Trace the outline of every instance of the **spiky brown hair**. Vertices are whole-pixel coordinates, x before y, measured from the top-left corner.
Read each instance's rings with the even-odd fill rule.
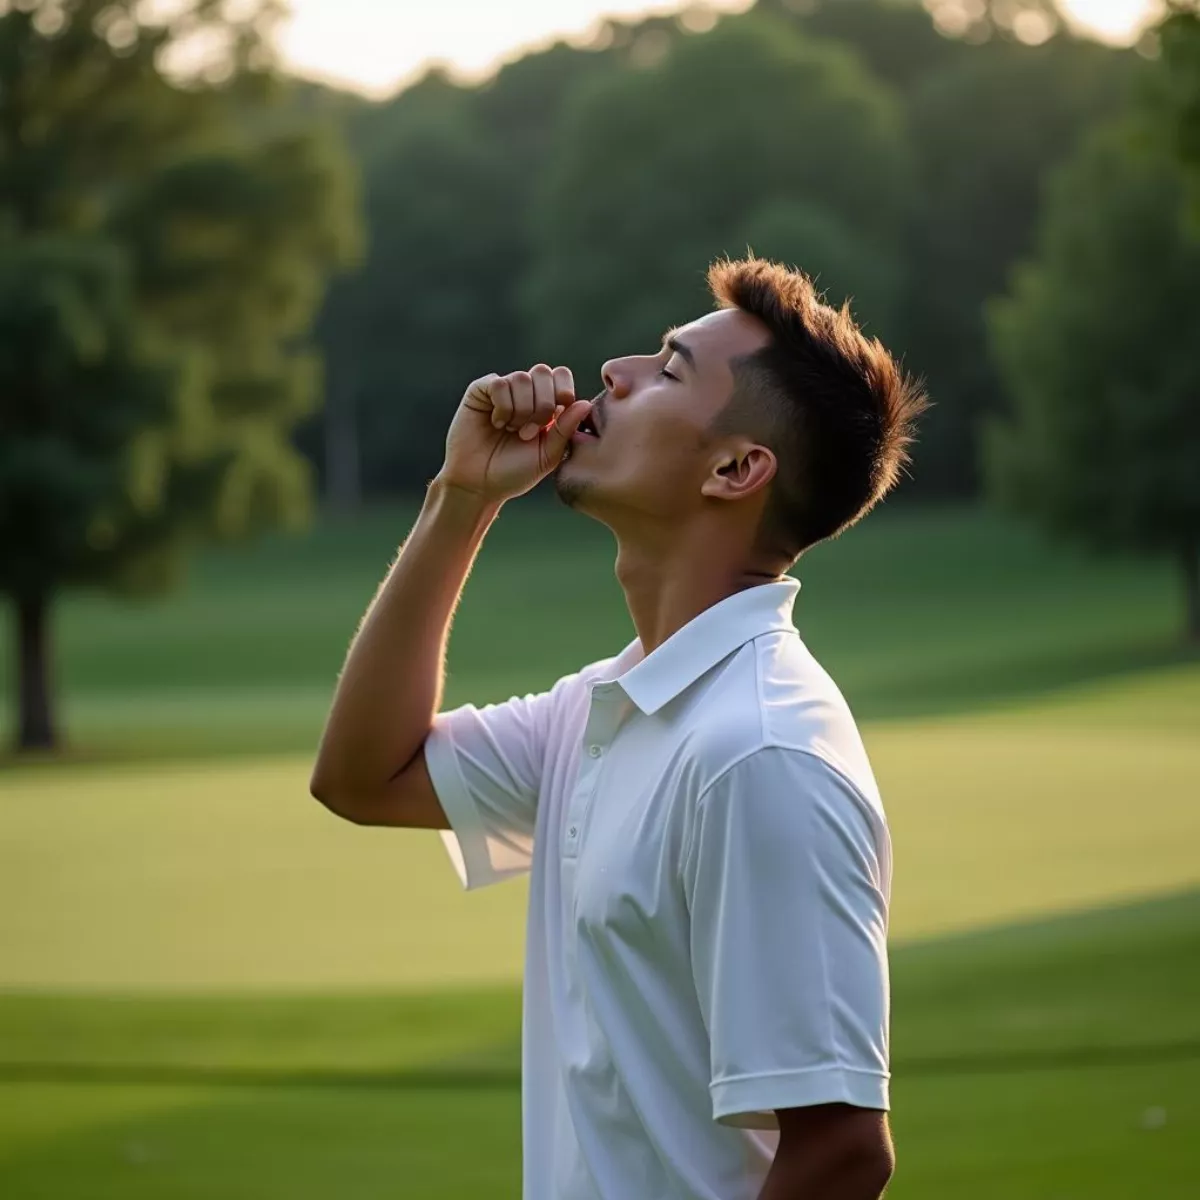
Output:
[[[735,307],[764,323],[772,338],[763,349],[733,360],[735,387],[730,403],[715,421],[713,432],[748,434],[773,450],[778,464],[759,536],[760,546],[797,556],[816,543],[836,535],[861,518],[894,486],[907,462],[916,420],[929,404],[922,383],[907,376],[878,339],[866,336],[851,317],[848,304],[837,310],[822,302],[811,279],[801,271],[755,257],[739,260],[720,259],[709,268],[708,283],[719,307]]]

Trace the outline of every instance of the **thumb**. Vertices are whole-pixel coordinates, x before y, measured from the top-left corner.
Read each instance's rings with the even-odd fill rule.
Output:
[[[549,466],[555,466],[562,458],[573,436],[581,423],[592,409],[592,402],[588,400],[577,400],[564,410],[551,424],[544,435],[543,448]]]

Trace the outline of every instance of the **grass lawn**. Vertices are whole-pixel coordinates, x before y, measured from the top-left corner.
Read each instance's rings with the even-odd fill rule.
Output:
[[[126,608],[93,596],[62,604],[59,647],[75,760],[0,770],[0,1198],[189,1200],[516,1196],[519,1176],[518,979],[524,890],[517,884],[469,897],[460,891],[433,834],[359,830],[333,820],[306,796],[309,756],[347,639],[413,513],[394,510],[246,552],[205,556],[188,591],[154,607]],[[898,513],[878,517],[805,563],[797,623],[859,712],[891,817],[898,861],[894,898],[894,1122],[902,1166],[889,1196],[905,1200],[1191,1200],[1200,1168],[1200,662],[1176,651],[1177,601],[1169,571],[1144,564],[1088,562],[984,513]],[[574,666],[615,652],[631,637],[604,532],[562,511],[524,503],[504,513],[470,582],[452,641],[448,704],[540,689]]]
[[[995,515],[970,510],[899,511],[878,514],[834,545],[817,548],[797,569],[805,585],[797,607],[797,624],[863,718],[959,713],[1177,661],[1181,610],[1177,584],[1169,565],[1085,559]],[[316,739],[350,635],[416,513],[402,506],[320,526],[303,539],[265,541],[251,548],[205,555],[196,565],[190,588],[163,601],[132,605],[97,596],[68,596],[60,606],[57,638],[68,728],[82,754],[130,757],[308,750]],[[545,687],[570,669],[621,650],[633,634],[612,569],[612,537],[602,528],[535,495],[508,507],[494,527],[468,586],[452,637],[447,701],[490,700]],[[9,639],[0,639],[0,685],[11,673]],[[0,723],[4,720],[9,689],[0,686]]]
[[[434,833],[359,829],[332,818],[307,796],[307,756],[36,769],[7,775],[0,812],[0,987],[208,990],[251,988],[427,987],[518,978],[525,892],[520,884],[468,896],[461,891]],[[892,821],[897,860],[892,933],[902,940],[1200,883],[1200,804],[1196,803],[1200,766],[1200,670],[1185,667],[1131,680],[1129,695],[1093,685],[1069,701],[961,716],[870,723],[866,732]]]
[[[515,990],[420,996],[329,996],[210,999],[115,999],[7,996],[0,1008],[0,1194],[15,1197],[285,1197],[460,1197],[516,1194],[520,1172]],[[1155,902],[904,948],[895,954],[895,1131],[902,1165],[890,1196],[928,1200],[964,1196],[1112,1200],[1143,1194],[1166,1200],[1192,1198],[1200,1149],[1200,896],[1193,892]]]

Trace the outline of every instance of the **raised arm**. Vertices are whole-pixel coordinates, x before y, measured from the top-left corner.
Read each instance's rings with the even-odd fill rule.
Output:
[[[449,427],[445,464],[428,489],[420,515],[362,621],[349,650],[320,743],[310,785],[313,796],[338,815],[360,824],[447,828],[424,761],[423,746],[441,704],[446,647],[452,616],[483,538],[504,502],[529,490],[559,463],[574,431],[590,410],[590,402],[576,400],[570,371],[541,365],[527,372],[481,378],[469,387]]]

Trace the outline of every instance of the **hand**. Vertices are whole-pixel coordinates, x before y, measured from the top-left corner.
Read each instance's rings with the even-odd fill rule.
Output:
[[[489,375],[472,382],[452,420],[447,437],[445,462],[439,477],[445,484],[475,493],[489,502],[502,502],[528,492],[560,463],[576,429],[591,409],[591,402],[575,400],[573,376],[568,368],[538,364],[528,372],[516,372],[505,376]]]

